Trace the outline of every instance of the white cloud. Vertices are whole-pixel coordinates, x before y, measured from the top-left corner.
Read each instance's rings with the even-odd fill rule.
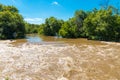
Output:
[[[41,18],[25,18],[24,20],[29,23],[34,24],[39,24],[43,23],[43,19]]]
[[[60,4],[56,1],[52,2],[52,5],[58,5]]]

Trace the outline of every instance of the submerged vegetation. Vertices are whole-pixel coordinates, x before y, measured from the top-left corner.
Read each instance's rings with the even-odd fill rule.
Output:
[[[7,6],[0,4],[0,39],[8,39],[17,38],[21,38],[25,37],[25,33],[29,34],[33,33],[37,33],[48,36],[60,36],[64,38],[86,38],[94,40],[98,40],[113,41],[120,41],[120,19],[119,10],[116,8],[112,6],[107,6],[109,7],[102,8],[98,10],[99,9],[94,9],[91,11],[87,11],[79,10],[75,11],[75,13],[73,17],[66,21],[58,19],[54,17],[47,18],[45,21],[45,23],[39,25],[35,24],[31,24],[24,21],[22,16],[20,15],[18,9],[13,6]]]

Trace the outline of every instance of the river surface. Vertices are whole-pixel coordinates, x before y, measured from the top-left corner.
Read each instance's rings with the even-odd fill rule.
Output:
[[[12,44],[17,46],[18,45],[26,43],[41,44],[58,44],[58,45],[62,44],[77,45],[78,45],[78,46],[83,44],[84,46],[84,44],[87,45],[102,45],[107,44],[101,41],[88,40],[83,38],[73,39],[60,38],[56,37],[49,36],[45,36],[34,34],[30,34],[26,36],[26,39],[19,39],[14,42],[12,42]]]
[[[13,80],[120,80],[120,43],[111,42],[95,41],[84,39],[65,39],[54,37],[49,37],[34,35],[29,35],[28,34],[27,39],[23,39],[14,41],[0,41],[0,80],[6,80],[4,79]]]

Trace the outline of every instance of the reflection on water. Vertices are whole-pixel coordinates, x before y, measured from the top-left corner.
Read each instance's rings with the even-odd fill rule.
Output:
[[[13,43],[14,45],[26,43],[26,42],[31,43],[36,43],[40,44],[38,43],[45,44],[64,44],[62,43],[72,45],[74,44],[77,45],[85,44],[88,45],[92,44],[93,45],[102,45],[106,44],[100,41],[98,41],[88,40],[83,38],[73,39],[59,38],[50,36],[46,36],[33,34],[30,34],[26,36],[26,39],[22,39],[18,40],[20,39],[17,40]]]
[[[37,43],[42,42],[42,38],[41,38],[37,35],[27,35],[26,37],[28,42],[35,43]]]

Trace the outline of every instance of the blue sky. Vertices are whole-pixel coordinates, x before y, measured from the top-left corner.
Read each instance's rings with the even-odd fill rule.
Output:
[[[53,16],[59,19],[67,20],[68,19],[73,16],[75,11],[78,10],[82,9],[83,10],[92,10],[94,8],[99,8],[99,5],[101,0],[0,0],[0,3],[7,5],[13,5],[19,9],[20,13],[24,18],[24,20],[30,23],[40,24],[43,23],[45,19],[51,16]],[[118,1],[120,1],[120,0],[110,0],[111,1],[110,4],[115,4],[113,5],[117,4]]]

